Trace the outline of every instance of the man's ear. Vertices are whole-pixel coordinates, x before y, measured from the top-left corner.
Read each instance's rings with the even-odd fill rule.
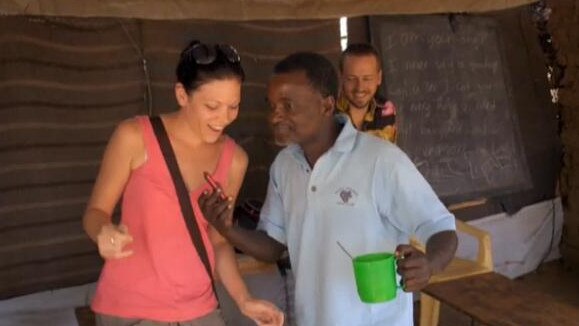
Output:
[[[323,110],[323,114],[326,116],[331,116],[334,114],[336,102],[335,97],[330,95],[324,98],[323,98],[322,102]]]
[[[187,105],[189,101],[189,97],[187,92],[184,86],[180,83],[176,83],[174,87],[175,95],[178,103],[180,107],[182,107],[187,106]]]
[[[378,86],[380,86],[382,82],[382,69],[380,69],[378,73]]]

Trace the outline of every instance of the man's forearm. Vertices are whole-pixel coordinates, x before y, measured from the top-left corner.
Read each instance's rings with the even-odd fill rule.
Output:
[[[426,249],[426,255],[432,270],[431,271],[433,275],[442,272],[453,258],[457,248],[458,241],[457,236],[455,231],[444,231],[435,234],[428,239]]]
[[[237,227],[232,228],[224,235],[231,244],[245,253],[265,262],[274,262],[278,260],[286,249],[284,245],[272,238],[264,232],[260,231],[244,229]]]

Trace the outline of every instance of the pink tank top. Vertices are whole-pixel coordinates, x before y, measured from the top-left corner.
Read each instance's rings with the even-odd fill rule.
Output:
[[[107,260],[103,267],[92,304],[94,312],[121,317],[145,319],[168,322],[191,320],[208,314],[217,308],[217,301],[212,291],[211,282],[192,242],[182,215],[173,183],[148,117],[140,115],[137,119],[142,129],[147,156],[147,161],[131,173],[123,195],[121,220],[128,228],[135,241],[127,247],[135,252],[129,257],[116,260]],[[205,184],[191,192],[191,200],[204,243],[207,249],[212,267],[214,267],[214,252],[208,236],[208,224],[198,207],[197,200],[202,191],[209,189],[209,185]],[[236,143],[228,137],[213,176],[220,184],[226,185]]]

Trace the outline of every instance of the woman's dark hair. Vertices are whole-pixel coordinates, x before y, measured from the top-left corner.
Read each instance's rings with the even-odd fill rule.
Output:
[[[204,84],[214,80],[220,80],[232,78],[237,78],[242,83],[245,78],[245,74],[241,65],[240,58],[236,50],[231,45],[217,44],[205,44],[195,39],[182,51],[180,57],[176,72],[178,82],[182,84],[187,92],[190,93],[194,91]]]
[[[338,91],[338,79],[337,74],[331,62],[326,58],[319,54],[311,52],[299,52],[297,53],[291,54],[275,65],[274,70],[274,74],[289,73],[299,71],[304,71],[312,87],[324,97],[333,96],[336,100]]]

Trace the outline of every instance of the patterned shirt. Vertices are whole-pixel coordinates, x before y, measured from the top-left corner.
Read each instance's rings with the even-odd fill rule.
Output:
[[[396,113],[396,109],[394,105],[391,101],[386,101],[377,97],[370,103],[369,111],[365,114],[362,125],[360,130],[371,134],[394,143],[396,142],[396,128],[395,123]],[[341,95],[340,96],[337,103],[337,109],[339,113],[344,113],[349,115],[350,104],[345,96]]]

